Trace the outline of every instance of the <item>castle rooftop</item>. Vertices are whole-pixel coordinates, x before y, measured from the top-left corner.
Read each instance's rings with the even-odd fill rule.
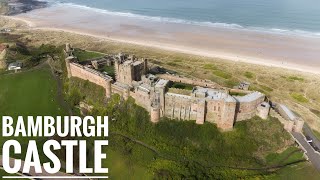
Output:
[[[239,102],[250,102],[260,98],[264,96],[265,95],[259,92],[255,91],[256,92],[253,92],[244,96],[232,96]]]
[[[205,95],[205,98],[212,100],[225,100],[227,102],[235,102],[235,99],[233,97],[226,93],[221,91],[222,90],[207,88],[202,87],[198,87],[192,92],[195,94],[201,94]]]
[[[297,117],[288,107],[282,104],[279,105],[289,118],[290,120],[294,121]]]
[[[156,83],[155,87],[158,88],[166,87],[166,86],[169,82],[169,81],[164,79],[161,79]]]
[[[171,96],[180,97],[186,99],[191,99],[191,96],[179,94],[167,92],[166,95]]]

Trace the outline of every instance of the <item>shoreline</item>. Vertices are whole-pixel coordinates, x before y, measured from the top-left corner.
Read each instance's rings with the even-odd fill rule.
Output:
[[[14,16],[5,16],[8,18],[25,22],[30,30],[61,31],[94,37],[106,41],[112,41],[137,45],[155,48],[170,51],[205,57],[216,58],[230,61],[247,63],[272,67],[276,67],[317,74],[320,74],[320,60],[319,65],[305,62],[308,60],[302,60],[303,54],[307,48],[301,50],[301,52],[291,51],[291,49],[286,49],[286,45],[290,47],[293,43],[301,41],[304,43],[305,39],[301,37],[290,37],[278,35],[270,35],[262,33],[253,34],[240,32],[242,37],[238,39],[236,31],[230,30],[226,32],[218,28],[212,33],[212,29],[200,29],[205,33],[199,32],[194,34],[188,31],[176,32],[168,31],[166,27],[157,31],[157,28],[163,28],[161,23],[149,25],[157,27],[153,28],[142,25],[140,21],[129,24],[126,18],[122,19],[118,17],[107,17],[111,25],[107,25],[102,19],[97,19],[97,23],[91,22],[90,19],[84,19],[79,14],[67,19],[58,26],[51,26],[50,24],[58,22],[59,16],[55,22],[52,18],[53,13],[60,13],[65,12],[65,8],[56,8],[50,7],[36,10],[25,14],[21,14]],[[290,61],[290,58],[282,58],[286,60],[280,60],[283,54],[292,56],[291,53],[296,54],[302,57]],[[314,62],[319,62],[315,58],[320,53],[313,51],[312,57],[307,52],[305,56],[310,56]],[[320,44],[320,39],[307,38],[311,41],[310,45]],[[211,39],[211,33],[215,36],[223,34],[226,37]],[[273,48],[272,44],[275,40],[279,41],[276,48],[280,48],[279,50]],[[92,12],[84,12],[84,16],[88,13],[89,16],[98,15]],[[97,25],[96,29],[85,27],[88,22],[88,26],[93,25]],[[287,51],[276,57],[272,55],[281,53],[281,49]],[[196,44],[199,40],[203,40],[201,46]],[[174,27],[180,25],[170,24],[167,27]],[[292,46],[295,51],[301,47]],[[194,26],[185,26],[191,28],[198,29]],[[290,41],[286,44],[282,44],[286,40]],[[76,9],[71,9],[69,14],[73,12]],[[224,44],[219,48],[219,43]],[[268,49],[263,53],[264,48]],[[244,49],[243,53],[241,48]],[[226,36],[231,35],[231,37]]]
[[[0,10],[0,14],[9,15],[15,15],[23,13],[26,13],[33,10],[43,8],[48,7],[48,2],[44,1],[32,0],[4,0],[1,5],[3,6]]]

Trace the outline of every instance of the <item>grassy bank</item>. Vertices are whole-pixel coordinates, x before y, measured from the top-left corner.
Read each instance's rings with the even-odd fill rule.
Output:
[[[179,179],[183,178],[196,179],[207,179],[218,178],[222,179],[245,178],[268,178],[277,177],[284,174],[280,173],[283,168],[276,171],[256,170],[257,171],[233,169],[237,167],[248,168],[261,168],[277,164],[282,164],[291,163],[303,159],[301,151],[290,154],[298,149],[289,146],[292,142],[288,133],[283,130],[282,126],[277,119],[270,118],[267,122],[258,118],[254,118],[245,122],[237,123],[234,131],[224,133],[220,132],[214,124],[207,123],[202,126],[196,125],[193,121],[181,122],[164,119],[157,124],[151,124],[148,112],[135,104],[133,98],[123,102],[119,96],[115,95],[107,102],[100,104],[98,100],[94,105],[93,115],[108,115],[115,120],[110,122],[110,128],[111,134],[109,138],[109,145],[106,151],[109,155],[104,164],[110,170],[109,177],[120,177],[126,179],[168,179]],[[93,95],[102,91],[99,87],[89,82],[75,78],[69,80],[69,89],[77,89],[79,94],[87,101],[96,97]],[[302,173],[297,167],[304,166],[312,168],[311,166],[304,163],[300,163],[289,169],[301,174]],[[273,153],[281,149],[285,149],[288,145],[290,148],[280,153]],[[88,89],[96,89],[95,93],[86,93]],[[93,165],[93,160],[88,163]]]
[[[0,91],[0,116],[6,115],[11,116],[15,118],[18,116],[28,116],[49,115],[49,116],[66,115],[67,114],[60,104],[58,103],[57,94],[57,83],[53,77],[48,66],[43,69],[38,69],[26,72],[14,74],[0,76],[0,82],[1,86]],[[16,155],[13,157],[19,157],[24,159],[27,147],[28,140],[35,139],[40,146],[48,139],[46,138],[29,138],[17,137],[13,138],[19,141],[22,147],[22,155]],[[0,137],[0,143],[3,144],[7,140],[12,138],[6,138]],[[43,148],[39,148],[40,153],[42,159],[46,159],[41,152]],[[2,127],[2,122],[1,120],[0,125]]]

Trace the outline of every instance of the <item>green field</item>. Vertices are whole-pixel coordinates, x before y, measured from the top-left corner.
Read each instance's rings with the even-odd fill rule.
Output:
[[[75,49],[74,54],[78,59],[80,61],[84,61],[95,58],[102,57],[105,55],[97,52],[94,52],[88,51],[77,49]]]
[[[35,116],[39,116],[50,115],[48,116],[66,115],[66,113],[63,109],[58,102],[57,95],[57,83],[52,74],[51,73],[49,68],[44,68],[16,74],[4,75],[0,76],[0,83],[1,87],[0,90],[0,115],[6,115],[15,117],[20,116],[29,116],[27,115]],[[12,156],[15,157],[25,157],[25,151],[27,146],[28,140],[32,139],[36,139],[38,144],[42,147],[42,145],[48,138],[30,138],[16,137],[15,139],[19,141],[22,147],[23,151],[21,156]],[[3,144],[7,139],[5,138],[0,138],[0,144]],[[2,127],[2,122],[1,120],[0,125]],[[41,148],[39,150],[41,156]],[[44,156],[40,158],[45,159]]]

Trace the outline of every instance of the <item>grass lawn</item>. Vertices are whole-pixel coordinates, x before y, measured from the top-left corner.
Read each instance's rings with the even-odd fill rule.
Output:
[[[79,60],[80,61],[86,61],[86,60],[95,58],[102,57],[105,55],[97,52],[93,52],[77,49],[75,49],[74,54]]]
[[[183,89],[188,90],[192,90],[194,86],[189,84],[182,83],[178,82],[173,82],[171,86],[172,88]]]
[[[53,116],[62,115],[66,115],[66,113],[63,109],[59,104],[57,100],[57,84],[55,80],[52,76],[49,68],[45,68],[16,74],[0,76],[0,116],[5,115],[16,117],[20,115],[25,116],[31,115],[32,116],[40,116],[49,115]],[[20,142],[23,150],[27,149],[28,141],[32,138],[26,138],[18,137],[14,138]],[[44,143],[48,138],[35,138],[38,144]],[[5,138],[0,138],[0,144],[3,144],[7,139]],[[25,152],[23,151],[21,157],[25,157]],[[0,125],[1,127],[3,122],[1,120]],[[43,154],[40,149],[40,155]],[[19,156],[12,156],[17,158]]]
[[[106,66],[101,70],[107,72],[109,76],[113,77],[114,79],[115,77],[115,70],[114,66]]]
[[[119,152],[119,150],[108,149],[106,153],[108,157],[104,163],[103,167],[109,167],[109,171],[108,176],[112,179],[152,179],[153,177],[152,173],[148,171],[148,170],[145,166],[141,166],[132,159],[130,157],[123,155]],[[141,158],[145,157],[145,155],[142,155]]]

